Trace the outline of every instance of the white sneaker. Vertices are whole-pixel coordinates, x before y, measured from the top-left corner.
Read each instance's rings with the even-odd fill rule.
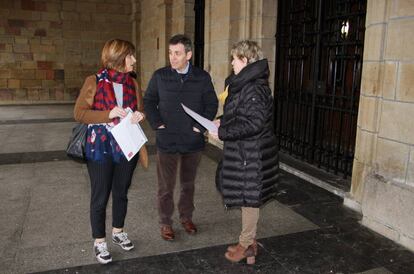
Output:
[[[126,232],[121,232],[117,233],[112,233],[112,239],[113,243],[118,245],[124,250],[128,251],[134,248],[134,246],[130,240],[129,240]]]
[[[100,264],[106,264],[112,261],[112,257],[109,252],[107,247],[107,243],[105,242],[95,242],[94,245],[94,250],[96,258]]]

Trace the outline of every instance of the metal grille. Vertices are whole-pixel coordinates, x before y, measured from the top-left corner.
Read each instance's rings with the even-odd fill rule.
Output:
[[[286,0],[279,1],[278,14],[276,75],[275,87],[276,111],[275,128],[281,150],[302,160],[308,162],[335,174],[340,174],[345,178],[351,174],[355,143],[357,116],[361,78],[366,7],[366,0]]]

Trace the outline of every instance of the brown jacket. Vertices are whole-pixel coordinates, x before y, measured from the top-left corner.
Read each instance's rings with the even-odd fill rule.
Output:
[[[81,89],[74,108],[74,116],[75,120],[81,123],[89,124],[102,123],[109,123],[112,121],[109,117],[110,110],[100,111],[102,110],[93,110],[92,107],[94,99],[96,92],[96,75],[91,75],[86,78],[84,83]],[[148,154],[145,145],[140,149],[140,157],[139,161],[144,168],[148,168]],[[135,85],[137,93],[138,111],[143,112],[142,92],[138,85],[136,81],[134,80]]]

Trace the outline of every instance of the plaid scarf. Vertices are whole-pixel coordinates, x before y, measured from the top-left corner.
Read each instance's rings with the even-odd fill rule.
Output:
[[[97,82],[96,92],[92,109],[97,110],[112,110],[117,104],[114,90],[113,83],[118,83],[123,85],[123,108],[129,107],[133,111],[137,111],[137,100],[135,86],[133,80],[129,74],[120,72],[110,69],[102,69],[96,74]],[[94,161],[103,161],[105,154],[112,156],[112,160],[115,162],[119,162],[124,156],[119,146],[110,132],[113,126],[119,123],[120,117],[112,119],[113,124],[90,124],[88,127],[86,149],[86,159]]]

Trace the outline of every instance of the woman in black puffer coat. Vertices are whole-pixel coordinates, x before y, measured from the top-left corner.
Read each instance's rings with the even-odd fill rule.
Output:
[[[231,77],[227,96],[224,106],[222,119],[215,121],[219,127],[217,135],[210,133],[213,138],[218,138],[224,141],[224,156],[217,173],[223,199],[226,207],[241,207],[242,213],[242,229],[239,239],[239,244],[229,247],[225,255],[228,260],[236,262],[246,258],[248,263],[252,264],[257,253],[257,247],[255,239],[259,214],[259,207],[274,197],[275,193],[275,185],[279,176],[278,163],[278,150],[272,126],[273,100],[268,82],[269,73],[268,62],[264,59],[260,48],[255,41],[242,41],[235,44],[231,52],[233,59],[232,64],[235,75]]]

